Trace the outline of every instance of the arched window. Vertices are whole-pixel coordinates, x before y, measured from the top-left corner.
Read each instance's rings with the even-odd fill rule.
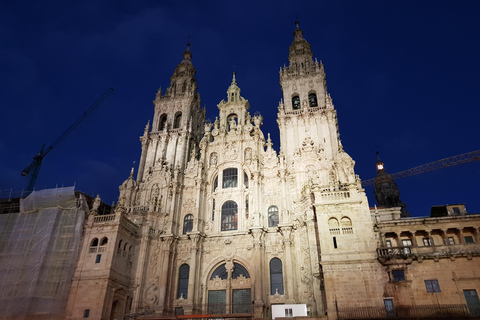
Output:
[[[222,206],[221,231],[237,230],[237,219],[238,215],[237,214],[238,210],[237,205],[234,201],[228,201]]]
[[[180,126],[182,118],[182,114],[183,113],[179,112],[175,115],[174,124],[174,129],[179,128],[180,128]]]
[[[340,221],[342,232],[342,234],[353,234],[353,230],[352,223],[350,219],[351,218],[346,217],[342,217],[341,221]]]
[[[211,281],[217,277],[220,279],[225,280],[228,278],[228,274],[226,268],[225,269],[225,264],[220,265],[222,266],[217,267],[213,273],[212,274],[210,278]]]
[[[102,238],[102,239],[100,243],[100,246],[104,246],[107,245],[108,241],[108,239],[109,238],[106,237]]]
[[[94,238],[91,242],[90,246],[93,247],[94,247],[98,246],[99,242],[98,238]]]
[[[158,130],[160,131],[163,131],[165,128],[167,120],[167,116],[168,115],[164,114],[160,117],[159,126]]]
[[[236,279],[240,276],[244,276],[246,278],[250,278],[249,274],[245,267],[235,262],[234,263],[234,268],[231,277],[233,278],[231,279]]]
[[[182,264],[179,269],[178,284],[177,299],[184,298],[182,299],[187,299],[188,295],[188,291],[189,271],[189,265],[185,264]]]
[[[244,173],[244,184],[245,188],[248,188],[249,186],[248,174],[245,172]]]
[[[340,233],[339,223],[337,219],[335,218],[330,218],[328,221],[329,230],[331,235],[339,235]]]
[[[301,109],[300,108],[300,99],[298,95],[296,95],[292,97],[292,106],[293,110]]]
[[[284,293],[283,280],[283,275],[282,264],[281,260],[277,258],[273,258],[270,262],[270,287],[271,295],[278,294],[276,293],[283,295]]]
[[[237,168],[229,168],[223,170],[223,180],[222,187],[225,188],[232,188],[237,187],[238,172]]]
[[[184,217],[183,234],[187,234],[185,233],[190,232],[193,230],[193,221],[194,219],[192,214],[188,214]]]
[[[118,250],[120,250],[122,245],[122,240],[120,240],[118,246]]]
[[[270,206],[268,209],[268,226],[270,227],[274,227],[278,226],[279,222],[278,208],[275,206]]]
[[[317,107],[318,105],[317,101],[317,97],[315,93],[310,93],[308,97],[309,102],[309,106],[312,107]]]

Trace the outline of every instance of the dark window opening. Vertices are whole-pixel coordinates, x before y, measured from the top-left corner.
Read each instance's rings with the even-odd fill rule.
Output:
[[[90,246],[93,247],[94,247],[98,246],[99,242],[98,238],[94,238],[92,241]]]
[[[292,97],[292,106],[293,110],[301,109],[300,108],[300,100],[299,96],[296,96]]]
[[[100,263],[101,259],[101,254],[97,254],[96,256],[95,263]]]
[[[84,312],[83,318],[88,318],[89,317],[90,309],[85,309]]]
[[[214,182],[213,189],[214,193],[217,188],[218,186],[218,176],[216,176]]]
[[[426,291],[430,293],[435,292],[441,292],[439,286],[438,280],[425,280]]]
[[[396,281],[403,281],[407,280],[405,278],[404,270],[392,270],[393,280]]]
[[[160,119],[159,126],[158,130],[161,131],[163,131],[165,128],[167,120],[167,115],[165,114],[163,115],[162,115]]]
[[[284,295],[283,279],[283,275],[282,264],[281,260],[277,258],[273,258],[270,262],[270,293],[271,295],[278,294]]]
[[[178,113],[175,117],[174,124],[174,128],[180,128],[180,126],[182,118],[182,113]]]
[[[309,106],[312,107],[317,107],[318,105],[317,101],[317,97],[315,93],[310,93],[308,97],[309,101]]]
[[[187,214],[184,218],[183,234],[187,234],[185,233],[190,232],[193,230],[193,221],[194,219],[192,214]]]
[[[222,231],[237,230],[237,215],[238,211],[237,204],[233,201],[228,201],[222,206],[222,210],[221,229]]]
[[[250,278],[249,274],[245,267],[235,262],[234,263],[234,268],[232,272],[232,279],[235,279],[242,275],[246,278]]]
[[[278,226],[279,222],[278,208],[275,206],[270,206],[268,209],[268,226],[270,227],[274,227]]]
[[[474,240],[472,236],[465,236],[465,243],[468,244],[473,244],[474,242]]]
[[[336,237],[333,237],[333,243],[335,250],[337,248],[337,244]]]
[[[211,280],[215,279],[217,277],[223,280],[226,280],[228,276],[227,269],[226,271],[225,264],[223,264],[215,269],[215,270],[212,274],[211,278],[209,279]]]
[[[229,168],[224,170],[223,171],[223,180],[222,187],[225,188],[232,188],[237,187],[238,172],[237,168]]]
[[[189,273],[189,265],[185,264],[183,264],[179,269],[178,285],[177,298],[177,299],[184,298],[182,299],[187,299],[188,295],[188,291]]]

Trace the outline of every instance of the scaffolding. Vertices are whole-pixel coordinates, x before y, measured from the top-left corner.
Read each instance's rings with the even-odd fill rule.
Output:
[[[0,214],[0,319],[12,320],[35,319],[64,319],[66,306],[71,283],[79,253],[80,242],[85,218],[85,213],[89,211],[84,197],[76,198],[73,187],[33,191],[28,197],[20,200],[20,212],[4,214]]]

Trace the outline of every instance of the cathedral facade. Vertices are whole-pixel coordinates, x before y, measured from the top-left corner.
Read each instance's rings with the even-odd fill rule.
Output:
[[[250,115],[248,101],[242,95],[234,74],[225,99],[218,104],[218,115],[213,123],[205,123],[205,109],[201,108],[191,53],[188,47],[173,74],[168,89],[156,93],[153,122],[145,127],[141,140],[142,151],[136,179],[132,168],[130,176],[120,187],[119,201],[112,215],[96,215],[93,209],[85,225],[83,242],[68,301],[66,319],[120,319],[129,314],[141,317],[188,315],[227,315],[270,319],[274,305],[305,305],[308,316],[336,318],[341,307],[385,307],[385,298],[395,294],[395,288],[388,287],[393,268],[402,268],[402,264],[391,265],[378,260],[378,246],[385,246],[388,236],[396,235],[399,240],[402,233],[379,234],[379,224],[370,211],[366,195],[354,170],[355,163],[341,145],[336,111],[326,86],[326,77],[322,63],[314,60],[310,45],[297,25],[289,52],[289,64],[280,70],[280,80],[283,96],[278,106],[277,121],[280,132],[280,151],[273,150],[271,139],[262,132],[262,115]]]

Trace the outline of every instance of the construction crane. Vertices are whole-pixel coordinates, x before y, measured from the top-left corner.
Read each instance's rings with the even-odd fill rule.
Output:
[[[474,161],[480,161],[480,150],[476,150],[471,152],[458,155],[436,161],[419,166],[406,170],[397,173],[391,174],[392,179],[397,179],[418,174],[452,166],[469,162]],[[375,181],[375,177],[371,179],[361,181],[363,187],[373,185]]]
[[[30,173],[29,180],[25,191],[27,195],[33,191],[39,172],[43,158],[57,145],[72,131],[96,108],[115,90],[110,88],[78,118],[75,122],[60,135],[45,151],[45,143],[41,149],[33,158],[33,160],[21,173],[22,176],[26,176]]]

